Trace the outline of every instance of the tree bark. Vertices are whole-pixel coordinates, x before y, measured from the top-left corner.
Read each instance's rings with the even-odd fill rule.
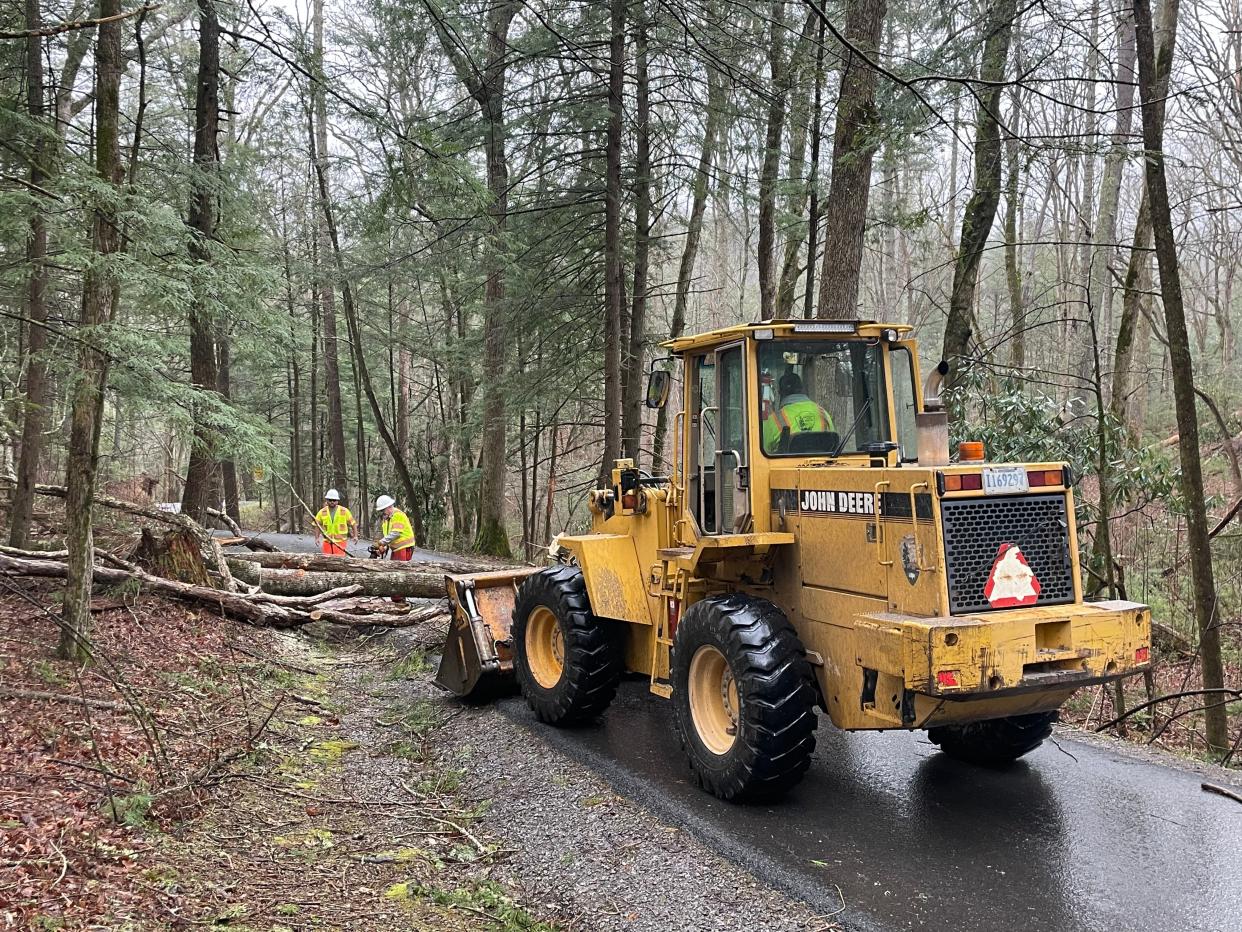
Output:
[[[854,48],[843,50],[844,65],[838,102],[830,187],[825,206],[824,254],[820,280],[817,317],[831,319],[855,319],[858,315],[858,298],[873,156],[878,144],[879,117],[875,102],[878,73],[863,59],[863,55],[874,61],[878,53],[886,10],[886,0],[850,0],[847,4],[845,35]]]
[[[786,75],[791,66],[785,57],[785,0],[772,0],[767,27],[769,31],[768,58],[770,81],[768,87],[769,99],[759,186],[757,263],[760,295],[760,318],[775,317],[777,288],[775,261],[776,194],[787,108],[788,85]]]
[[[91,241],[94,260],[85,271],[79,329],[78,375],[72,396],[66,478],[66,543],[69,554],[65,570],[66,579],[58,653],[61,658],[81,663],[90,657],[91,607],[94,556],[92,516],[99,440],[107,375],[107,356],[96,347],[102,336],[97,329],[110,322],[119,291],[108,262],[120,248],[120,234],[113,202],[106,197],[93,208]],[[95,172],[105,188],[115,188],[123,181],[119,149],[120,83],[123,67],[120,20],[102,23],[97,28],[94,89],[96,118],[95,147]],[[100,16],[106,18],[120,15],[120,0],[100,0]]]
[[[445,593],[444,573],[427,573],[399,571],[385,573],[355,572],[319,572],[309,573],[299,570],[263,569],[261,573],[261,589],[267,593],[289,596],[305,596],[349,586],[361,586],[359,591],[369,596],[383,597],[430,598],[442,597]]]
[[[965,209],[941,357],[953,364],[949,381],[958,382],[963,371],[971,332],[972,312],[979,269],[1000,198],[1003,154],[999,120],[999,112],[1013,23],[1016,13],[1016,0],[994,0],[985,23],[985,39],[980,71],[981,80],[988,83],[980,90],[976,127],[974,191]]]
[[[604,279],[604,370],[603,451],[601,467],[601,484],[606,486],[613,462],[621,456],[621,346],[622,342],[623,264],[621,233],[621,158],[626,0],[610,0],[611,20],[608,92],[608,120],[606,133]]]
[[[213,0],[198,0],[199,18],[199,65],[197,77],[193,155],[192,197],[187,223],[190,233],[189,252],[196,269],[196,279],[190,310],[190,349],[191,379],[196,396],[192,409],[194,424],[190,456],[182,498],[182,513],[202,524],[211,496],[212,480],[217,464],[217,431],[212,425],[215,415],[212,401],[205,396],[217,394],[220,388],[215,339],[218,322],[208,300],[209,280],[213,273],[211,243],[215,236],[218,172],[217,136],[219,129],[219,23]]]
[[[1224,684],[1219,616],[1203,486],[1193,368],[1186,323],[1175,235],[1166,183],[1163,144],[1165,106],[1159,75],[1170,73],[1177,19],[1171,19],[1170,42],[1161,45],[1159,59],[1156,54],[1149,0],[1133,0],[1144,144],[1146,152],[1145,169],[1174,388],[1174,402],[1179,434],[1178,445],[1185,505],[1197,627],[1204,689],[1222,689]],[[1229,743],[1227,711],[1224,705],[1210,706],[1204,711],[1208,746],[1217,751],[1226,750]],[[1165,0],[1166,6],[1174,8],[1169,16],[1175,17],[1178,0]]]
[[[229,456],[221,461],[221,472],[224,496],[225,513],[236,523],[240,525],[240,490],[235,461]],[[232,398],[231,383],[231,356],[228,333],[224,326],[217,329],[216,338],[218,369],[218,387],[222,401],[231,405]],[[275,513],[279,521],[279,508]]]
[[[652,201],[652,171],[650,145],[650,116],[648,26],[645,10],[641,2],[637,8],[637,21],[635,33],[636,105],[635,115],[636,157],[634,185],[635,211],[635,246],[629,334],[623,391],[623,411],[622,440],[624,455],[638,464],[641,456],[643,372],[647,301]]]
[[[347,457],[343,423],[343,406],[340,383],[339,346],[335,302],[335,286],[328,268],[327,256],[331,248],[327,216],[329,208],[330,187],[328,165],[326,82],[324,63],[324,0],[314,0],[312,14],[313,48],[314,61],[312,91],[314,117],[310,143],[312,148],[311,159],[321,180],[319,187],[318,249],[319,269],[318,284],[322,316],[321,327],[323,346],[323,381],[327,405],[327,428],[332,467],[332,484],[344,495],[348,496]]]
[[[506,367],[505,250],[509,178],[504,105],[507,73],[508,33],[513,19],[522,4],[517,0],[499,0],[488,9],[485,59],[481,69],[463,54],[459,36],[447,27],[443,14],[431,0],[424,0],[439,39],[459,78],[479,106],[483,118],[488,191],[487,276],[484,293],[484,337],[483,370],[489,375],[482,383],[483,431],[478,531],[474,548],[482,553],[505,557],[511,554],[505,523],[507,436],[507,422],[504,380]]]
[[[27,356],[25,399],[16,484],[10,517],[9,544],[15,547],[26,547],[33,507],[34,491],[43,444],[42,433],[46,422],[47,364],[43,356],[46,343],[47,308],[45,298],[48,281],[47,257],[48,249],[47,223],[41,201],[37,201],[31,216],[26,256],[29,265],[26,308]],[[48,155],[48,135],[50,131],[45,118],[45,78],[43,64],[43,43],[38,34],[43,27],[39,0],[26,0],[26,28],[31,34],[26,40],[27,90],[28,112],[35,133],[31,150],[29,178],[32,189],[42,189],[49,175],[45,161]]]
[[[426,574],[468,574],[498,569],[501,565],[486,562],[466,561],[403,562],[399,561],[330,556],[312,553],[268,552],[229,554],[228,559],[230,567],[240,563],[258,566],[267,569],[289,569],[315,573],[326,572],[343,572],[373,574],[388,574],[396,572],[416,572]]]

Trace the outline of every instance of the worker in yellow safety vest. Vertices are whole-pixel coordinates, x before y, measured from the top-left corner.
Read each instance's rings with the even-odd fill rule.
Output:
[[[778,387],[781,401],[779,408],[771,407],[763,422],[763,440],[765,451],[769,453],[777,453],[782,435],[787,429],[790,436],[805,432],[826,432],[834,429],[831,416],[823,407],[806,395],[800,375],[793,372],[787,372],[780,378]]]
[[[347,556],[346,542],[351,539],[356,542],[358,538],[358,531],[356,523],[349,509],[340,504],[340,495],[336,489],[329,489],[324,498],[324,505],[315,516],[315,531],[316,541],[321,543],[322,554],[328,555]]]
[[[397,508],[395,499],[387,495],[380,495],[376,502],[376,508],[383,516],[381,532],[383,536],[376,542],[376,548],[382,553],[388,553],[391,560],[406,561],[411,560],[416,541],[410,520],[404,512]]]

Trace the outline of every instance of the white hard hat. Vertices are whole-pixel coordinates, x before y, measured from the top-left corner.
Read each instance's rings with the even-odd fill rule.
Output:
[[[377,511],[381,511],[391,506],[396,504],[396,500],[392,497],[388,495],[382,495],[377,498],[375,506]]]
[[[340,495],[338,491],[334,488],[328,490],[325,494],[325,500],[340,500]]]

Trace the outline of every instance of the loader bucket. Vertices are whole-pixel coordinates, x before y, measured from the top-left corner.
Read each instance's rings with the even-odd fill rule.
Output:
[[[538,568],[530,568],[444,577],[450,606],[451,621],[436,681],[437,685],[461,697],[476,701],[484,701],[512,687],[514,675],[510,626],[518,585]]]

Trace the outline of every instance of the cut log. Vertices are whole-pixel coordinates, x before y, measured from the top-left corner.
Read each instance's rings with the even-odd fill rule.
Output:
[[[444,574],[412,571],[398,571],[382,573],[358,572],[305,572],[301,570],[275,569],[262,569],[260,577],[260,585],[263,592],[289,596],[303,596],[320,594],[329,590],[352,586],[361,586],[359,591],[369,596],[437,598],[445,595]]]
[[[238,559],[231,555],[226,558],[227,565],[235,578],[250,585],[260,585],[260,567],[254,563]]]
[[[436,575],[477,573],[502,568],[487,562],[466,562],[399,561],[340,557],[309,553],[272,552],[268,553],[241,553],[229,555],[231,561],[245,561],[257,564],[266,569],[295,569],[311,572],[380,574],[384,573],[409,572],[432,574]]]

